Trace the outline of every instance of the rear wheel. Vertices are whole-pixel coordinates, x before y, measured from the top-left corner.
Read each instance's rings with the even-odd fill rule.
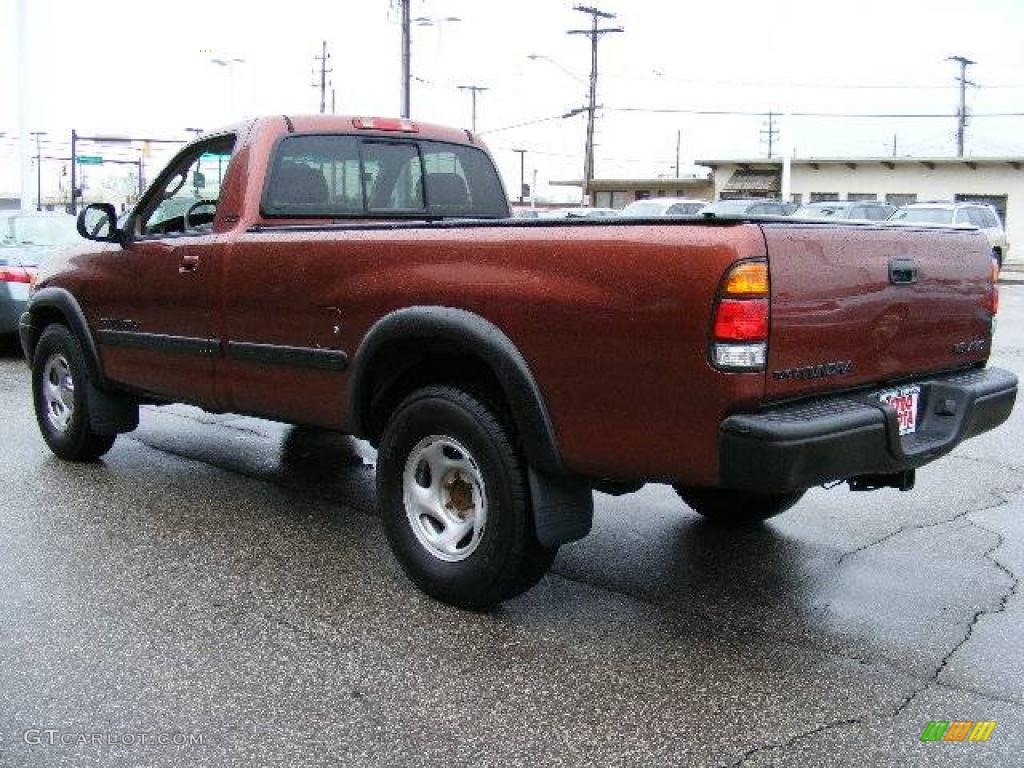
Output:
[[[803,490],[788,493],[768,494],[717,488],[676,487],[676,491],[686,504],[701,515],[717,523],[733,526],[752,525],[785,512],[798,502],[804,494]]]
[[[407,575],[426,593],[439,600],[462,608],[485,610],[530,588],[545,574],[558,549],[542,547],[534,531],[524,464],[500,419],[482,399],[454,387],[433,386],[415,391],[399,405],[386,426],[378,451],[377,486],[384,528],[392,549]]]
[[[88,370],[78,340],[65,326],[53,324],[47,327],[40,338],[34,353],[32,373],[34,406],[39,429],[49,448],[60,458],[73,461],[92,461],[109,451],[116,438],[116,434],[98,434],[91,429],[87,392],[89,383]]]

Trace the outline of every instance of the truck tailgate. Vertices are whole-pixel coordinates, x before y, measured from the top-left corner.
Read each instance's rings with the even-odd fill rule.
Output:
[[[910,230],[885,226],[764,224],[771,283],[771,332],[768,355],[767,398],[776,400],[912,377],[921,374],[967,367],[988,358],[991,336],[991,256],[984,236],[979,232],[948,230]]]

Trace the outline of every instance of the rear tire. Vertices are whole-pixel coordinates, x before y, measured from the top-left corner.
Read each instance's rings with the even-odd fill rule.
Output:
[[[676,491],[685,503],[695,511],[716,523],[728,526],[746,526],[753,525],[785,512],[798,502],[804,494],[803,490],[787,493],[769,494],[714,488],[676,487]]]
[[[387,424],[378,449],[377,486],[382,521],[391,548],[408,577],[423,591],[442,602],[472,610],[486,610],[529,589],[545,575],[558,549],[542,547],[535,535],[524,464],[499,416],[481,399],[455,387],[431,386],[413,392],[397,407]]]
[[[45,329],[36,346],[32,369],[33,398],[37,422],[42,436],[52,452],[62,459],[73,461],[92,461],[108,452],[115,442],[116,434],[98,434],[91,429],[88,392],[91,383],[86,362],[77,338],[63,325],[51,324]]]

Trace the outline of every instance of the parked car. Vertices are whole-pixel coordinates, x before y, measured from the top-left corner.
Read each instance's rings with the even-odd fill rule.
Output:
[[[1016,376],[987,365],[998,298],[988,246],[978,231],[951,228],[907,230],[771,218],[669,218],[641,228],[617,218],[515,221],[491,157],[475,135],[455,129],[396,119],[274,115],[202,137],[180,150],[119,229],[113,205],[92,204],[79,215],[79,231],[92,242],[45,261],[20,326],[41,437],[58,457],[81,462],[109,451],[118,433],[136,428],[140,403],[188,402],[217,412],[236,412],[341,431],[369,440],[377,449],[376,498],[385,535],[404,572],[430,596],[479,610],[526,591],[544,575],[561,545],[585,536],[592,526],[594,488],[625,494],[649,482],[671,483],[688,506],[715,522],[750,525],[783,512],[815,485],[846,480],[854,490],[913,487],[914,471],[1009,418],[1016,394]],[[226,158],[221,198],[168,207],[195,165],[211,154]]]
[[[620,215],[626,217],[646,217],[695,215],[708,204],[706,200],[671,197],[637,200],[628,204],[620,211]]]
[[[538,211],[537,219],[589,219],[613,217],[618,215],[618,211],[612,208],[598,207],[567,207]]]
[[[889,220],[895,223],[925,225],[971,225],[981,230],[988,240],[992,255],[1000,269],[1009,250],[1009,245],[1003,226],[995,209],[990,204],[967,202],[934,201],[911,204],[900,208],[893,213]]]
[[[732,199],[713,202],[700,209],[699,214],[704,215],[732,217],[757,216],[788,216],[796,209],[797,205],[774,199]]]
[[[791,214],[795,218],[823,219],[827,218],[855,220],[880,221],[887,220],[897,208],[893,205],[878,201],[820,201],[802,205]]]
[[[17,334],[19,318],[24,311],[29,292],[30,283],[35,275],[39,263],[49,253],[63,245],[79,240],[75,226],[75,218],[65,213],[5,211],[0,213],[0,336],[5,340]]]

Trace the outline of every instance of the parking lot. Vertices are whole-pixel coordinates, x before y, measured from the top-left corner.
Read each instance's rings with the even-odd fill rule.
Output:
[[[563,550],[541,586],[490,615],[465,613],[431,601],[407,583],[389,554],[374,511],[372,449],[350,438],[183,407],[145,408],[139,430],[122,438],[102,462],[77,466],[54,459],[38,436],[30,406],[28,370],[19,359],[6,356],[0,370],[0,766],[185,765],[748,765],[1018,765],[1024,746],[1024,611],[1018,577],[1024,570],[1024,410],[1019,405],[1009,423],[920,472],[916,491],[853,494],[844,487],[814,490],[792,511],[757,530],[724,532],[702,522],[664,485],[619,498],[598,495],[594,533]],[[1024,285],[1006,285],[992,363],[1024,374]],[[986,743],[922,743],[919,736],[931,720],[997,720]],[[188,735],[192,744],[144,743],[127,735]]]

